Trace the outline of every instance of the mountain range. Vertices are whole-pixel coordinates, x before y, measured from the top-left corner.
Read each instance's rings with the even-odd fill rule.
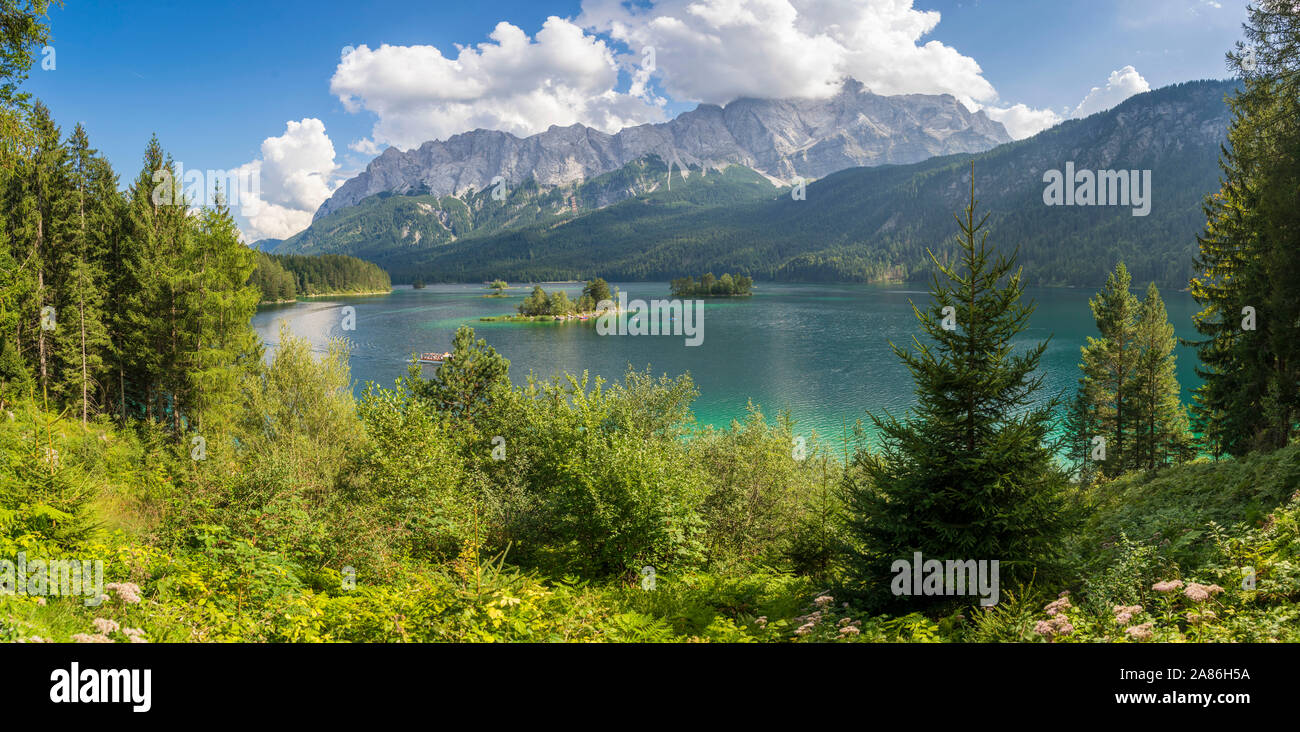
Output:
[[[1230,115],[1223,98],[1234,89],[1234,81],[1187,82],[1135,96],[1109,111],[1058,125],[1026,140],[1011,143],[1001,125],[945,96],[878,97],[853,82],[830,100],[738,100],[724,107],[704,105],[662,125],[642,125],[611,136],[581,127],[555,128],[523,140],[504,133],[477,131],[405,152],[388,150],[323,204],[311,228],[274,246],[277,253],[346,253],[378,262],[399,282],[506,279],[664,279],[711,270],[782,280],[894,281],[921,278],[930,270],[926,249],[939,249],[955,230],[950,214],[963,207],[973,160],[978,193],[997,237],[1019,248],[1029,283],[1096,286],[1117,258],[1125,259],[1135,277],[1185,287],[1205,195],[1217,189],[1217,157]],[[1135,217],[1129,208],[1098,206],[1049,207],[1043,202],[1044,174],[1070,164],[1077,170],[1151,170],[1151,215]],[[819,179],[794,189],[799,177]]]
[[[855,80],[847,80],[838,94],[827,99],[738,99],[724,106],[702,105],[665,123],[631,126],[611,135],[580,124],[558,127],[522,139],[506,132],[479,129],[441,141],[431,141],[407,152],[389,147],[360,174],[344,183],[315,213],[314,221],[380,193],[449,195],[460,196],[502,183],[510,189],[530,179],[546,189],[578,183],[651,155],[684,167],[720,169],[738,163],[784,183],[797,177],[818,178],[848,167],[917,162],[941,154],[979,151],[1010,140],[1005,128],[981,112],[971,113],[951,95],[876,96]]]

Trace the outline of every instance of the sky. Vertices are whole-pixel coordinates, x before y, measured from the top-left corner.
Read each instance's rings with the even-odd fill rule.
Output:
[[[1017,140],[1069,118],[1102,111],[1137,93],[1188,80],[1228,77],[1223,55],[1241,37],[1245,0],[459,0],[455,2],[292,0],[199,3],[170,1],[66,2],[50,11],[51,44],[40,52],[25,88],[47,104],[66,132],[80,121],[126,183],[137,175],[151,133],[186,171],[238,171],[258,183],[234,209],[245,239],[285,238],[306,227],[319,204],[386,147],[410,148],[477,128],[500,129],[522,136],[580,122],[611,133],[628,125],[668,120],[700,103],[724,104],[738,97],[815,97],[833,94],[846,77],[856,78],[877,94],[948,93],[1004,124]]]

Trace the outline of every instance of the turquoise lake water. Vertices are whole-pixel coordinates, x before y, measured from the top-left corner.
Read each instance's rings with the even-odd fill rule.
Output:
[[[508,298],[485,298],[482,285],[432,285],[420,290],[399,286],[390,295],[320,299],[260,308],[252,323],[270,349],[274,349],[281,319],[322,353],[330,337],[346,337],[352,344],[351,367],[357,393],[366,380],[389,386],[404,373],[411,353],[449,350],[456,327],[468,324],[511,362],[511,379],[522,384],[531,372],[543,378],[566,371],[620,379],[628,366],[671,375],[690,373],[701,393],[693,408],[698,422],[722,426],[743,416],[750,399],[770,417],[788,408],[799,431],[835,438],[870,410],[905,411],[913,402],[913,384],[905,368],[889,348],[890,341],[903,345],[920,332],[909,302],[928,303],[928,292],[912,286],[756,284],[753,297],[705,301],[702,345],[688,347],[684,336],[600,336],[591,323],[488,323],[479,317],[511,313],[532,287],[513,287]],[[1079,374],[1080,347],[1095,330],[1087,302],[1093,292],[1073,289],[1031,289],[1025,294],[1038,305],[1020,344],[1052,337],[1042,363],[1048,392],[1075,391]],[[1191,317],[1198,307],[1186,292],[1162,292],[1177,336],[1195,337]],[[1188,347],[1178,347],[1178,369],[1186,403],[1199,381],[1194,372],[1195,351]],[[632,298],[667,299],[668,283],[611,283]],[[342,331],[343,305],[355,307],[355,330]],[[557,286],[576,300],[582,285],[575,284]]]

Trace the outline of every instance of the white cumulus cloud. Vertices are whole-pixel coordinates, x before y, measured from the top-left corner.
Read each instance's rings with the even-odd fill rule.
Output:
[[[332,192],[337,183],[335,179],[338,168],[333,144],[327,135],[323,122],[315,118],[305,118],[300,121],[288,121],[283,135],[265,138],[261,146],[261,157],[242,166],[258,178],[257,194],[248,201],[241,200],[240,212],[247,222],[243,235],[250,241],[263,238],[286,238],[306,228],[310,223],[314,212]]]
[[[637,62],[644,47],[655,49],[656,77],[670,96],[677,100],[724,104],[738,97],[824,97],[835,93],[845,77],[854,77],[879,94],[950,93],[972,108],[998,97],[992,85],[983,76],[977,61],[938,41],[921,41],[939,23],[940,13],[913,9],[911,0],[660,0],[633,8],[617,0],[585,0],[578,23],[627,45],[633,52],[630,61]]]
[[[363,44],[342,58],[331,79],[331,90],[350,111],[368,110],[378,116],[370,139],[354,143],[349,147],[361,153],[385,144],[408,148],[477,128],[504,130],[524,137],[545,130],[548,126],[580,123],[611,132],[632,124],[663,119],[659,106],[615,89],[619,79],[618,61],[606,43],[568,20],[551,16],[533,38],[509,22],[498,23],[487,42],[473,46],[458,46],[454,57],[428,45],[399,46],[383,45],[374,50]]]
[[[1049,109],[1034,109],[1022,103],[1018,103],[1009,107],[1001,108],[986,105],[983,109],[990,118],[1003,124],[1010,136],[1014,139],[1019,140],[1029,137],[1055,125],[1062,121],[1064,117]]]
[[[1111,72],[1105,87],[1093,87],[1072,113],[1073,117],[1083,117],[1112,108],[1135,94],[1142,93],[1150,90],[1150,85],[1131,64]]]

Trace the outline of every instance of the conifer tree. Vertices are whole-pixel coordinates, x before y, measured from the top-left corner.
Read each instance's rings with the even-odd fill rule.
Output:
[[[1135,344],[1139,353],[1133,380],[1133,400],[1137,415],[1135,444],[1138,467],[1149,470],[1188,460],[1193,454],[1187,416],[1181,402],[1181,388],[1176,375],[1174,327],[1169,323],[1166,309],[1155,284],[1151,283],[1140,306],[1135,333]]]
[[[1029,579],[1038,563],[1047,556],[1059,525],[1064,475],[1057,466],[1049,437],[1056,399],[1040,399],[1044,377],[1037,369],[1047,342],[1017,348],[1012,341],[1025,330],[1034,306],[1022,302],[1023,288],[1013,255],[996,254],[988,244],[987,215],[977,219],[972,167],[970,202],[959,222],[957,263],[948,264],[931,255],[936,271],[931,289],[933,303],[926,311],[912,306],[927,340],[914,339],[913,350],[892,346],[916,382],[917,407],[909,420],[871,415],[882,441],[879,451],[859,451],[846,484],[849,513],[847,532],[857,544],[852,561],[857,579],[885,599],[893,560],[912,559],[914,551],[936,560],[999,560],[1003,585]]]
[[[1103,457],[1096,462],[1100,474],[1113,477],[1137,466],[1135,441],[1138,412],[1133,393],[1139,350],[1135,342],[1139,303],[1130,291],[1131,277],[1122,261],[1108,277],[1103,290],[1088,301],[1100,336],[1089,336],[1081,351],[1083,377],[1081,381],[1082,398],[1087,402],[1092,414],[1092,424],[1097,431],[1094,435],[1081,437],[1103,437]]]
[[[67,180],[66,153],[57,127],[43,103],[33,105],[30,121],[32,143],[19,164],[14,182],[12,230],[23,264],[23,270],[31,279],[22,289],[26,295],[18,306],[18,349],[31,348],[36,384],[42,394],[47,394],[54,378],[53,335],[60,322],[56,306],[55,270],[58,262],[57,255],[67,236],[69,198]]]
[[[1201,340],[1193,342],[1199,352],[1203,382],[1193,405],[1194,421],[1210,453],[1240,455],[1255,449],[1274,449],[1286,444],[1295,432],[1300,413],[1300,173],[1300,10],[1294,3],[1271,1],[1250,5],[1245,29],[1246,43],[1229,55],[1230,66],[1243,77],[1242,89],[1227,100],[1233,116],[1219,163],[1223,172],[1221,190],[1208,198],[1204,207],[1207,223],[1201,236],[1191,292],[1203,309],[1194,318]]]
[[[61,326],[56,332],[57,354],[60,374],[58,391],[64,404],[74,408],[84,423],[88,420],[93,406],[97,404],[108,341],[103,310],[104,273],[102,269],[104,250],[115,231],[116,180],[106,162],[96,155],[82,126],[77,125],[69,140],[68,181],[72,198],[68,241],[58,256],[60,287],[57,310],[63,315]]]
[[[262,352],[260,341],[250,325],[261,293],[248,282],[255,266],[254,252],[242,244],[236,225],[221,193],[217,191],[212,205],[200,212],[193,241],[195,246],[189,268],[195,275],[193,286],[186,292],[184,329],[186,352],[180,361],[191,376],[193,393],[189,402],[181,405],[193,428],[202,429],[205,422],[224,422],[224,417],[234,411],[240,382],[260,364]]]

